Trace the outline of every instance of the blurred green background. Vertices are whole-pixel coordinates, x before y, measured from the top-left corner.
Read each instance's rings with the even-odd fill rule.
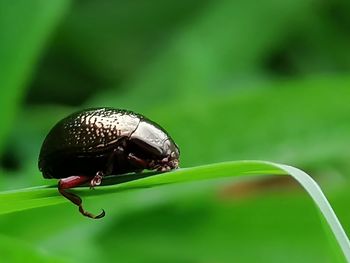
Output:
[[[322,1],[299,0],[233,1],[192,1],[118,1],[20,0],[12,1],[0,0],[0,190],[7,190],[54,183],[43,179],[37,168],[37,159],[41,144],[48,131],[59,119],[77,109],[95,106],[108,106],[130,109],[144,114],[166,128],[181,148],[181,167],[187,167],[229,160],[258,159],[281,162],[299,167],[312,174],[328,196],[346,230],[350,234],[349,190],[350,180],[350,50],[350,2],[346,0]],[[134,193],[124,200],[118,200],[118,195],[104,195],[85,202],[89,210],[96,211],[102,207],[109,211],[105,219],[96,222],[82,217],[70,203],[18,212],[0,216],[0,248],[1,262],[156,262],[185,263],[258,262],[334,262],[337,257],[317,212],[308,196],[290,180],[276,180],[268,178],[244,182],[221,180],[163,187],[150,190],[147,195]]]

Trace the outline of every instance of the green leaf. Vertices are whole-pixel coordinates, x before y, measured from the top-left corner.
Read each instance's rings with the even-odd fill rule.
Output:
[[[239,177],[257,175],[284,175],[289,174],[303,186],[315,203],[323,215],[338,243],[346,259],[350,262],[350,243],[339,221],[330,205],[318,185],[312,178],[302,171],[290,166],[260,161],[239,161],[235,162],[228,162],[190,168],[185,168],[163,174],[155,175],[137,180],[126,182],[119,184],[100,187],[95,191],[88,191],[88,189],[79,189],[79,193],[84,195],[88,194],[91,195],[114,194],[119,195],[122,197],[124,193],[131,191],[142,193],[142,190],[146,190],[152,187],[160,187],[163,185],[228,177]],[[0,213],[7,213],[32,208],[46,206],[60,203],[66,201],[61,197],[59,197],[56,189],[52,187],[36,187],[27,189],[4,192],[0,193]]]
[[[2,262],[20,262],[43,263],[48,262],[57,263],[68,262],[53,256],[49,255],[40,249],[27,242],[14,238],[3,235],[0,235],[0,250],[1,258]]]
[[[231,91],[221,95],[217,93],[208,98],[193,97],[191,102],[180,102],[170,103],[143,113],[148,116],[167,129],[181,147],[182,155],[182,166],[193,166],[208,163],[232,160],[253,159],[266,159],[284,163],[292,163],[301,167],[310,167],[321,170],[328,165],[333,169],[341,169],[349,166],[348,158],[350,151],[348,140],[350,129],[348,118],[350,110],[348,86],[350,86],[350,77],[340,75],[336,76],[309,77],[301,80],[277,81],[259,85],[260,89],[249,90],[239,93]],[[342,172],[342,177],[348,177],[348,173]],[[337,93],[332,89],[337,87]],[[244,89],[244,85],[239,86]],[[204,155],[204,146],[206,150]]]
[[[20,0],[18,1],[0,1],[0,76],[1,90],[0,103],[1,107],[0,116],[1,121],[0,136],[0,153],[4,143],[4,138],[10,130],[12,123],[24,94],[26,85],[34,69],[34,65],[50,34],[57,24],[68,6],[69,0],[54,0],[50,1],[42,0],[34,0],[32,1]]]
[[[270,0],[259,3],[255,1],[240,1],[214,1],[198,12],[189,20],[188,25],[181,28],[170,40],[167,46],[160,49],[159,54],[134,77],[122,86],[126,96],[120,96],[120,90],[116,89],[108,92],[93,101],[95,105],[104,104],[113,105],[141,110],[164,102],[186,100],[192,103],[194,97],[205,95],[211,96],[211,92],[225,91],[232,87],[227,87],[227,83],[250,83],[261,76],[260,64],[265,58],[267,53],[287,35],[290,29],[299,27],[301,21],[308,18],[313,9],[310,1],[288,1],[278,2]],[[250,76],[254,73],[254,78]]]

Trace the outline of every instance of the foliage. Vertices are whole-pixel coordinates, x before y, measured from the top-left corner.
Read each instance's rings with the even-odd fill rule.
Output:
[[[241,172],[238,177],[199,181],[190,176],[204,176],[206,170],[196,166],[213,163],[226,177],[237,173],[218,162],[234,160],[259,159],[291,164],[302,168],[314,176],[326,193],[346,231],[350,230],[349,197],[349,105],[350,65],[348,28],[350,7],[348,1],[340,0],[330,2],[298,1],[218,1],[178,1],[160,3],[156,1],[90,1],[70,3],[65,0],[0,2],[0,62],[1,104],[0,151],[0,201],[0,252],[5,262],[21,262],[25,259],[32,262],[109,262],[117,260],[121,262],[306,262],[344,262],[332,235],[324,235],[322,223],[310,199],[291,182],[273,177],[245,178]],[[38,153],[45,135],[55,122],[75,109],[89,106],[110,106],[132,109],[143,113],[166,128],[181,147],[181,167],[190,167],[168,174],[182,180],[194,181],[126,191],[128,186],[142,184],[144,179],[124,184],[102,187],[93,192],[86,189],[79,189],[89,210],[98,211],[102,206],[108,213],[102,221],[91,221],[79,215],[74,206],[59,196],[55,187],[42,188],[37,185],[55,184],[43,180],[36,166]],[[167,180],[165,174],[147,180]],[[208,176],[217,176],[218,170],[209,171]],[[253,174],[273,174],[266,171],[258,173]]]

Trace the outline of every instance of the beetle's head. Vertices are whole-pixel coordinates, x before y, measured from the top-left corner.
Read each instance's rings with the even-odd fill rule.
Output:
[[[157,166],[158,165],[159,167],[155,167],[155,169],[162,171],[166,171],[178,168],[179,164],[179,156],[180,154],[179,149],[172,139],[168,138],[168,139],[164,141],[163,147],[163,152],[162,157],[156,165]]]
[[[180,154],[178,146],[175,143],[164,130],[154,123],[150,121],[141,120],[137,128],[130,137],[131,141],[138,146],[137,152],[134,152],[135,155],[147,161],[149,165],[149,169],[161,171],[167,171],[178,168],[179,162],[179,156]]]

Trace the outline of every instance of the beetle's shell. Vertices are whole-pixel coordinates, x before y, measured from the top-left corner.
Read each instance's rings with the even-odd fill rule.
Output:
[[[108,145],[112,145],[121,138],[130,136],[133,131],[135,130],[143,116],[141,116],[129,111],[104,108],[97,109],[91,109],[78,112],[72,114],[58,122],[52,129],[47,136],[42,147],[39,159],[42,159],[51,154],[62,150],[72,152],[87,153],[92,151],[96,152],[99,148],[105,150]]]
[[[63,178],[74,175],[95,176],[97,172],[103,172],[107,170],[114,174],[119,174],[138,171],[140,168],[128,160],[128,153],[135,154],[153,165],[161,163],[169,168],[176,168],[178,164],[179,151],[177,146],[164,129],[157,124],[139,114],[124,110],[109,108],[95,108],[74,113],[58,122],[51,130],[45,139],[39,157],[39,168],[45,178]],[[107,168],[112,167],[112,170]],[[110,163],[114,165],[107,165]]]
[[[44,177],[49,178],[62,178],[68,176],[67,172],[73,174],[76,172],[83,172],[88,176],[90,172],[92,177],[95,171],[99,167],[105,165],[108,156],[120,139],[130,136],[135,130],[140,122],[144,117],[129,111],[109,108],[100,108],[85,110],[74,113],[58,122],[51,130],[43,143],[39,157],[39,168],[43,173]],[[75,171],[74,167],[83,167],[82,171]]]

